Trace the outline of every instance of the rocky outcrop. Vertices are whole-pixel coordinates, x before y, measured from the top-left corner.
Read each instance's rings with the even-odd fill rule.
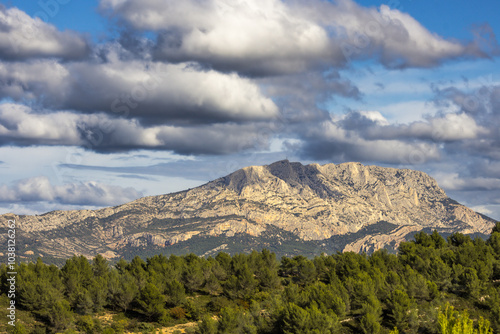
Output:
[[[13,216],[35,253],[61,257],[69,256],[74,253],[90,256],[97,253],[119,256],[128,247],[161,247],[168,253],[168,247],[190,240],[194,237],[230,238],[243,234],[255,237],[264,237],[271,226],[295,236],[304,241],[326,240],[335,236],[353,234],[365,227],[384,221],[400,227],[390,233],[367,236],[346,245],[345,250],[360,251],[371,250],[401,242],[408,233],[426,228],[432,228],[469,233],[490,233],[493,221],[450,199],[434,180],[425,173],[413,170],[367,166],[357,163],[303,165],[285,160],[265,166],[252,166],[241,169],[227,176],[190,190],[166,195],[146,197],[120,206],[97,210],[57,211],[37,216]]]

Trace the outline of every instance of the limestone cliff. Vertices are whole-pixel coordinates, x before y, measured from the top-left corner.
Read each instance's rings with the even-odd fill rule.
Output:
[[[303,165],[285,160],[265,166],[252,166],[241,169],[227,176],[190,190],[171,194],[147,197],[116,207],[97,210],[57,211],[35,216],[4,215],[3,219],[14,218],[23,238],[23,249],[30,254],[62,258],[75,254],[93,255],[100,253],[110,257],[118,257],[135,251],[148,254],[148,249],[168,253],[184,244],[185,252],[193,251],[203,254],[224,244],[233,237],[245,235],[256,240],[265,238],[275,250],[288,241],[301,242],[322,245],[334,239],[340,249],[356,251],[369,251],[390,245],[395,246],[409,233],[428,228],[451,232],[476,233],[490,233],[494,221],[467,208],[450,199],[434,180],[425,173],[413,170],[367,166],[357,163]],[[343,243],[339,236],[353,236],[369,226],[375,226],[381,222],[390,223],[394,228],[388,231],[374,231],[355,240]],[[205,249],[195,247],[203,242]]]

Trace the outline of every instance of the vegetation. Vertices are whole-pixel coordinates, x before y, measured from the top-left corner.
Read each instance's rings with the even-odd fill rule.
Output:
[[[177,256],[156,255],[146,260],[136,257],[130,263],[122,259],[112,266],[100,254],[90,262],[84,257],[71,257],[61,268],[43,263],[41,259],[34,263],[18,265],[16,293],[18,324],[13,329],[4,322],[1,332],[28,333],[96,333],[155,332],[155,328],[188,323],[193,324],[176,333],[221,334],[272,334],[389,333],[500,333],[500,223],[497,224],[488,240],[476,239],[457,233],[445,239],[436,232],[416,234],[413,241],[401,243],[397,256],[381,249],[369,256],[350,252],[324,255],[309,259],[303,256],[283,257],[280,262],[269,250],[231,256],[221,252],[215,257],[202,258],[195,255]],[[4,264],[0,269],[2,295],[0,299],[4,320],[7,303],[7,268]]]

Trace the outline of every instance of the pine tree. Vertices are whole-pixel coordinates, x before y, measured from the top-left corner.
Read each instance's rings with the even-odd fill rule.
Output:
[[[166,313],[165,307],[165,298],[160,292],[156,286],[150,283],[147,283],[144,288],[141,289],[137,301],[140,307],[140,311],[149,318],[156,321],[162,316]]]

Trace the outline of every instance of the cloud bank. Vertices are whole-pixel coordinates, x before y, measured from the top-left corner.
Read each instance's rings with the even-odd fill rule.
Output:
[[[112,206],[128,202],[138,198],[143,195],[132,188],[125,188],[101,184],[94,182],[77,183],[60,185],[52,185],[47,177],[42,176],[21,180],[11,185],[0,185],[0,203],[35,202],[55,202],[63,204],[94,205],[103,205]]]
[[[273,0],[245,1],[217,0],[203,1],[188,0],[181,3],[171,0],[126,0],[122,1],[101,0],[101,8],[110,15],[119,18],[124,24],[133,29],[159,32],[153,56],[157,59],[174,62],[195,61],[209,65],[221,71],[236,71],[253,75],[265,75],[294,73],[332,66],[340,67],[352,60],[375,57],[385,66],[393,68],[418,67],[434,67],[447,60],[464,57],[487,57],[477,43],[472,42],[465,44],[455,41],[446,40],[429,31],[409,15],[384,5],[379,8],[369,8],[363,7],[350,0],[339,0],[332,2],[318,0],[310,1],[287,1]]]

